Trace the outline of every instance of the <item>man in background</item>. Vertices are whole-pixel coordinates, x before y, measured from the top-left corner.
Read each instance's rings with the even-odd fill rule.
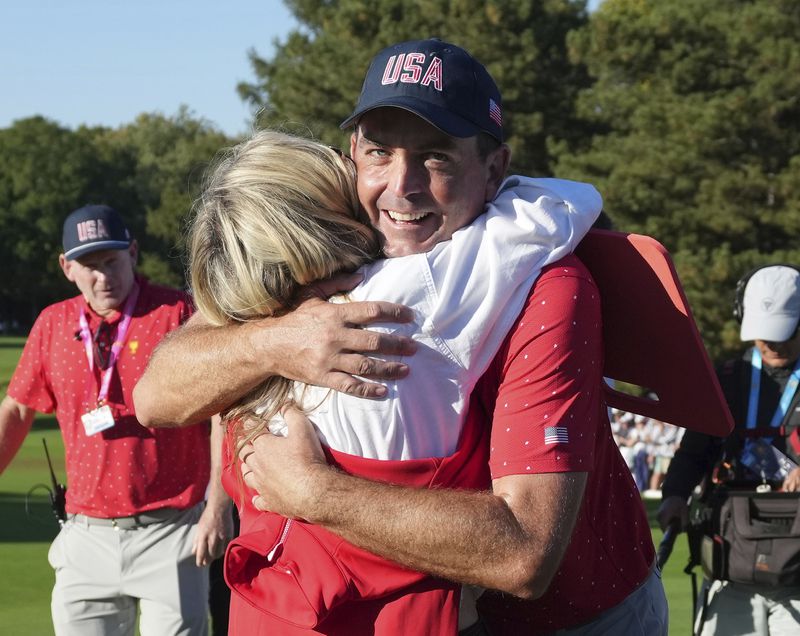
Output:
[[[673,523],[687,526],[688,514],[687,500],[697,485],[705,479],[703,501],[712,501],[732,490],[749,491],[779,489],[789,492],[800,492],[800,440],[797,435],[800,422],[800,393],[797,388],[800,377],[800,271],[791,266],[773,265],[760,268],[741,280],[737,286],[735,314],[741,322],[740,340],[755,342],[740,358],[728,361],[718,371],[718,377],[735,422],[735,429],[728,438],[722,439],[687,430],[670,464],[662,488],[663,500],[657,516],[663,530]],[[716,579],[705,582],[698,604],[697,632],[705,636],[738,634],[779,635],[797,634],[800,627],[800,579],[789,585],[763,585]],[[771,457],[772,461],[763,464],[759,457]],[[800,540],[798,536],[796,553],[800,556]],[[769,563],[764,562],[761,567],[768,570]]]
[[[215,423],[210,434],[207,420],[181,430],[154,430],[143,427],[136,418],[131,393],[153,350],[165,334],[185,321],[192,311],[190,299],[184,293],[152,284],[134,272],[139,250],[118,213],[106,205],[88,205],[69,214],[63,225],[63,252],[58,258],[63,273],[81,294],[48,307],[37,317],[0,408],[0,473],[9,465],[30,429],[36,412],[55,412],[65,445],[68,488],[62,526],[48,553],[56,578],[52,598],[52,614],[56,635],[133,634],[139,608],[142,635],[207,635],[208,563],[221,554],[230,535],[229,502],[219,483],[221,427]]]

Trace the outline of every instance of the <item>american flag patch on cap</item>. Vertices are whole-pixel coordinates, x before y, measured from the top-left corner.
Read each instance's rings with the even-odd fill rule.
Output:
[[[498,126],[502,126],[502,119],[501,110],[497,103],[493,99],[489,98],[489,116]]]
[[[544,441],[546,445],[560,443],[568,443],[568,431],[566,427],[545,427],[544,432]]]

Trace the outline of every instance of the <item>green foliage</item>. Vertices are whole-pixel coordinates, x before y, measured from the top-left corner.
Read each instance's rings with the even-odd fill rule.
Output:
[[[4,396],[12,374],[18,363],[25,341],[24,337],[4,336],[0,336],[0,400]]]
[[[4,273],[0,280],[0,299],[29,314],[34,313],[47,299],[63,294],[66,288],[57,263],[57,256],[60,250],[62,220],[68,212],[88,201],[105,202],[118,195],[125,199],[124,187],[115,182],[106,184],[102,162],[96,155],[93,141],[98,131],[85,129],[74,132],[39,117],[16,121],[11,128],[0,130],[0,269]]]
[[[10,128],[0,129],[0,272],[0,319],[14,318],[28,325],[45,305],[74,293],[58,267],[63,219],[71,211],[88,203],[107,203],[118,210],[139,242],[142,255],[140,270],[158,282],[179,286],[183,285],[182,238],[186,220],[206,167],[218,150],[234,142],[202,120],[194,119],[184,107],[173,117],[142,114],[133,123],[117,129],[82,127],[73,131],[40,117],[16,121]]]
[[[233,141],[204,121],[192,118],[184,106],[173,118],[157,114],[143,114],[138,116],[134,123],[110,132],[107,144],[129,150],[134,158],[129,175],[140,201],[137,217],[137,232],[142,254],[141,271],[159,282],[176,286],[183,285],[184,230],[191,204],[199,192],[205,170],[217,152]]]
[[[256,81],[239,85],[240,94],[256,113],[259,125],[288,129],[314,135],[327,143],[346,145],[348,136],[336,126],[352,112],[370,59],[382,47],[405,40],[439,37],[464,47],[484,63],[497,81],[504,96],[504,122],[513,151],[515,171],[533,174],[549,174],[551,159],[547,144],[547,136],[571,140],[577,132],[572,104],[577,90],[589,84],[583,69],[568,62],[565,33],[586,23],[585,1],[553,0],[345,0],[338,2],[311,0],[293,0],[286,3],[302,26],[277,45],[275,56],[269,61],[251,50],[250,57]]]
[[[582,0],[290,0],[286,3],[301,26],[278,43],[270,60],[249,51],[254,79],[237,87],[260,126],[279,127],[346,147],[348,135],[337,127],[354,106],[369,60],[381,47],[407,39],[441,37],[464,46],[485,63],[503,91],[505,120],[515,172],[583,179],[597,184],[617,229],[653,235],[670,249],[711,356],[717,359],[742,347],[730,311],[735,280],[758,264],[781,261],[800,264],[800,249],[795,245],[800,226],[800,6],[795,0],[605,0],[590,17]],[[71,292],[57,266],[62,219],[67,212],[88,202],[108,202],[122,211],[142,246],[142,270],[157,281],[180,286],[183,281],[183,238],[186,220],[207,163],[231,140],[183,108],[173,117],[146,113],[124,127],[67,129],[40,117],[21,120],[0,132],[0,317],[31,320],[42,306]]]
[[[586,27],[568,36],[573,61],[586,65],[595,83],[580,93],[577,111],[596,131],[579,143],[553,142],[559,175],[589,180],[597,184],[605,198],[605,208],[619,229],[652,235],[664,243],[673,254],[711,355],[719,357],[741,347],[730,312],[732,293],[736,280],[754,265],[782,260],[800,263],[800,250],[796,246],[800,208],[799,174],[800,156],[800,5],[791,0],[606,0]]]

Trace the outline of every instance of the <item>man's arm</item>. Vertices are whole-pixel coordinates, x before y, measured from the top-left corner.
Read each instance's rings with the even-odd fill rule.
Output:
[[[34,417],[35,411],[18,402],[7,395],[0,403],[0,474],[6,469],[18,451],[31,428]]]
[[[246,457],[244,480],[267,500],[256,499],[256,505],[288,515],[311,519],[365,548],[424,571],[533,599],[545,593],[559,568],[580,510],[587,479],[584,467],[593,467],[596,435],[601,434],[602,345],[598,289],[574,258],[551,268],[539,277],[518,321],[483,380],[476,400],[482,410],[492,411],[492,470],[495,475],[492,494],[443,489],[420,490],[391,486],[345,475],[324,464],[317,441],[307,421],[291,412],[286,419],[293,426],[284,440],[264,435],[239,454]],[[547,443],[554,430],[565,442]],[[424,421],[409,424],[425,427]]]
[[[329,387],[345,393],[374,398],[385,395],[384,385],[359,379],[396,379],[407,375],[408,367],[400,362],[381,360],[370,355],[412,355],[415,349],[413,341],[408,338],[369,331],[360,327],[379,322],[410,322],[414,317],[409,308],[386,302],[360,302],[333,304],[312,297],[304,301],[293,311],[282,316],[222,327],[209,326],[199,314],[195,314],[185,325],[169,334],[155,350],[144,374],[135,387],[133,396],[138,420],[144,425],[152,427],[184,426],[198,422],[224,410],[272,375]]]
[[[494,480],[492,493],[439,489],[415,489],[375,482],[347,475],[327,465],[310,422],[301,414],[294,411],[285,414],[289,430],[286,439],[264,434],[254,441],[254,446],[241,452],[247,468],[245,482],[262,494],[255,502],[257,507],[292,517],[300,517],[329,529],[357,545],[409,567],[449,579],[504,591],[523,598],[536,598],[546,591],[563,558],[582,500],[587,473],[561,473],[530,475],[513,475]]]
[[[222,450],[225,427],[219,416],[214,416],[211,421],[210,444],[210,473],[206,505],[198,523],[198,527],[193,544],[193,552],[196,557],[196,563],[198,567],[208,565],[223,554],[228,543],[233,536],[233,522],[231,514],[231,499],[224,490],[221,479],[222,469]]]
[[[657,519],[662,530],[666,530],[671,523],[678,522],[682,530],[688,523],[688,498],[693,490],[700,482],[713,461],[719,442],[714,443],[714,438],[703,433],[687,430],[682,438],[680,445],[671,461],[662,486],[663,499],[657,512]]]

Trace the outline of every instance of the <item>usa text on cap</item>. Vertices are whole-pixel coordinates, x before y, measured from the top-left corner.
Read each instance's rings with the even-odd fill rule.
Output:
[[[499,141],[503,141],[502,100],[498,87],[483,65],[462,48],[438,39],[430,39],[405,42],[385,48],[374,57],[367,73],[357,105],[352,114],[341,124],[341,128],[352,126],[366,112],[379,107],[397,107],[415,113],[450,136],[462,138],[471,137],[484,131]]]
[[[72,212],[64,222],[62,239],[65,259],[73,260],[95,251],[128,248],[131,242],[131,237],[120,215],[112,208],[106,205],[87,205]]]

